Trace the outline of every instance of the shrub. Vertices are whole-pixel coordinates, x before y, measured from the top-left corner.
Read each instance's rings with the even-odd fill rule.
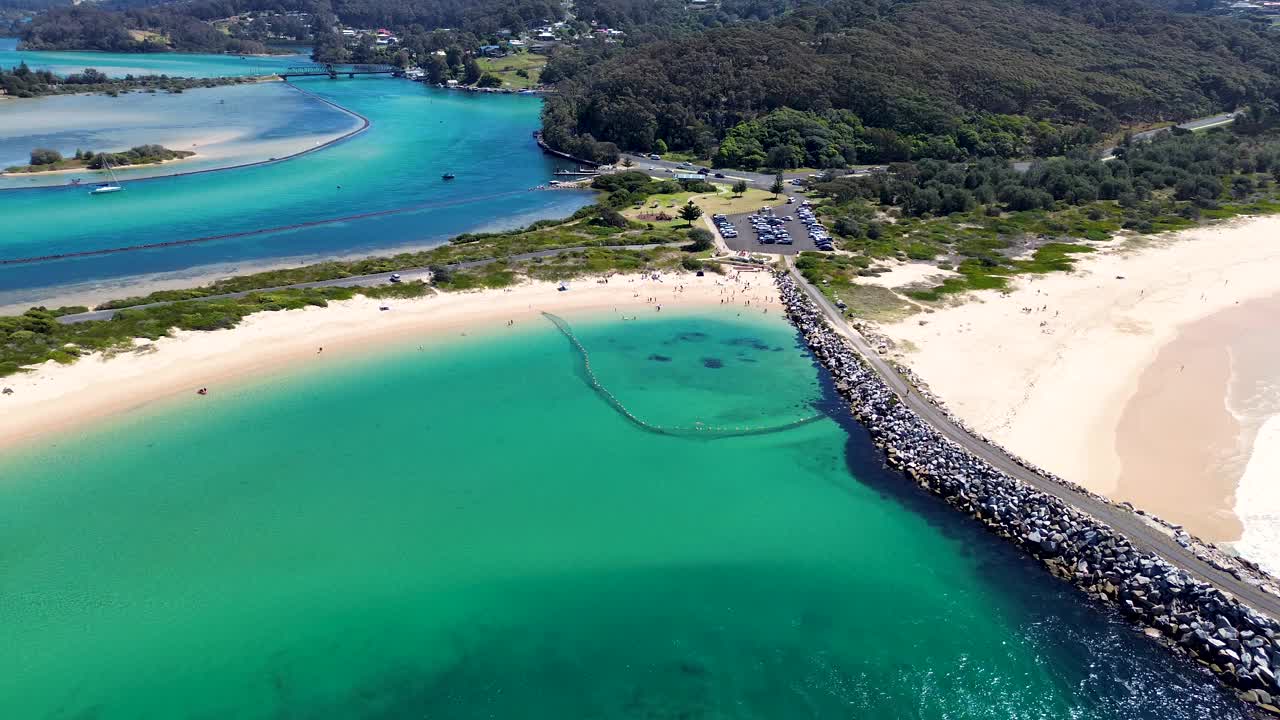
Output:
[[[30,165],[49,165],[54,164],[63,160],[63,156],[56,150],[45,148],[36,148],[30,152]]]
[[[699,252],[709,250],[714,246],[714,237],[711,232],[703,228],[694,228],[688,231],[688,236],[691,242],[690,249],[695,252]]]

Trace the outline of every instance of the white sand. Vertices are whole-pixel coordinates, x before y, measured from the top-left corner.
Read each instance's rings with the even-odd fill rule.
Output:
[[[861,277],[857,278],[857,282],[865,284],[878,285],[893,289],[901,288],[921,284],[931,286],[957,274],[953,271],[940,269],[931,263],[890,261],[879,264],[889,269],[875,276]]]
[[[708,273],[700,278],[690,274],[667,275],[658,280],[637,276],[614,276],[604,285],[591,278],[571,283],[568,292],[560,292],[554,283],[529,283],[507,290],[442,294],[414,300],[373,300],[361,297],[320,308],[253,314],[234,329],[214,332],[182,331],[153,343],[140,343],[139,350],[106,357],[96,353],[67,366],[49,362],[30,373],[0,379],[0,386],[14,389],[13,395],[0,395],[0,448],[145,405],[156,400],[205,387],[214,395],[222,384],[296,363],[322,362],[345,353],[369,351],[409,337],[425,341],[459,333],[503,329],[508,321],[545,323],[538,312],[598,311],[626,316],[734,303],[742,313],[777,313],[776,290],[767,273],[747,273],[726,277]]]
[[[964,304],[917,316],[881,329],[896,341],[910,341],[903,358],[951,408],[976,429],[1027,459],[1104,494],[1115,490],[1121,466],[1115,431],[1140,377],[1162,347],[1176,337],[1180,326],[1245,300],[1280,293],[1280,217],[1241,220],[1154,239],[1149,246],[1132,252],[1102,251],[1079,262],[1077,272],[1022,279],[1006,298],[995,292],[981,292]]]

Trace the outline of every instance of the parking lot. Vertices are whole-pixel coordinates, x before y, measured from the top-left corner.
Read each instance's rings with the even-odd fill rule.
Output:
[[[789,197],[790,203],[769,208],[764,212],[759,211],[722,217],[716,216],[712,218],[729,248],[736,251],[762,252],[771,254],[792,255],[802,252],[822,249],[819,244],[826,235],[825,228],[814,222],[811,211],[803,205],[804,199],[797,197]]]

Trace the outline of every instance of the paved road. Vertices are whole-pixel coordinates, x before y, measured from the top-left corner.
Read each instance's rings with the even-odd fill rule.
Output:
[[[239,298],[258,292],[269,292],[281,290],[327,287],[366,287],[390,284],[391,271],[381,273],[286,285],[196,298],[191,301],[202,301]],[[514,255],[503,259],[515,261],[553,256],[564,253],[604,247],[641,250],[663,247],[663,243],[618,246],[581,246],[549,249]],[[60,316],[57,321],[64,324],[72,324],[96,320],[110,320],[119,312],[117,308]],[[400,275],[403,281],[408,282],[419,279],[428,280],[431,271],[426,266],[393,271]],[[450,264],[451,269],[468,269],[495,262],[498,257]],[[163,301],[132,306],[125,309],[142,309],[169,305],[177,301]],[[671,246],[680,246],[677,242]]]
[[[1235,112],[1225,113],[1195,119],[1175,125],[1176,127],[1187,130],[1205,129],[1221,125],[1231,124],[1242,111]],[[1162,127],[1133,134],[1134,141],[1148,141],[1171,131],[1171,127]],[[1102,149],[1100,159],[1107,160],[1113,158],[1118,147],[1114,146]]]
[[[695,168],[707,167],[713,171],[706,179],[713,182],[729,183],[739,180],[745,180],[749,185],[761,189],[769,189],[775,178],[775,174],[732,169],[717,169],[695,163],[691,163]],[[631,160],[634,166],[628,169],[643,171],[660,178],[670,178],[678,174],[689,174],[696,173],[696,169],[680,169],[681,162],[666,160],[653,160],[641,155],[623,153],[622,157]],[[782,174],[790,189],[794,188],[790,181],[807,179],[812,172],[788,171]],[[871,170],[864,167],[859,168],[835,170],[836,174],[851,174],[855,175],[870,174]],[[714,178],[716,171],[724,174],[725,178]]]
[[[905,404],[946,437],[1005,473],[1063,501],[1088,514],[1126,536],[1138,549],[1156,554],[1198,579],[1212,584],[1258,611],[1280,620],[1280,599],[1200,560],[1190,551],[1134,513],[1073,490],[1015,463],[1002,450],[973,436],[954,422],[939,408],[916,393],[909,392],[909,384],[858,333],[850,330],[840,312],[794,268],[789,259],[784,259],[791,274],[827,317],[832,327],[847,338]]]

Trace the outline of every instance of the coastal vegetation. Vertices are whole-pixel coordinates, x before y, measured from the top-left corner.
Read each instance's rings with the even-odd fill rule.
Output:
[[[33,149],[30,156],[30,164],[23,166],[12,166],[5,169],[5,173],[38,173],[80,168],[97,169],[135,165],[155,164],[196,155],[193,151],[173,150],[154,144],[148,144],[134,147],[124,152],[114,153],[77,150],[72,158],[64,158],[58,151],[46,148]]]
[[[943,0],[878,3],[840,0],[798,7],[764,23],[745,23],[618,48],[585,49],[552,57],[543,76],[560,82],[544,108],[543,135],[553,147],[590,159],[608,154],[607,143],[639,152],[683,151],[724,164],[827,167],[926,158],[954,161],[986,157],[1052,156],[1097,142],[1107,133],[1131,124],[1206,115],[1275,96],[1280,47],[1273,35],[1245,22],[1179,15],[1136,0],[1100,5],[1072,0],[1006,2]]]
[[[524,230],[459,236],[448,245],[421,252],[343,262],[332,262],[227,278],[202,287],[164,291],[103,303],[98,309],[120,309],[113,319],[63,324],[57,318],[86,308],[32,309],[19,316],[0,316],[0,376],[17,373],[24,367],[52,360],[66,363],[94,351],[120,352],[133,349],[137,338],[155,340],[175,330],[215,330],[233,327],[251,313],[319,306],[360,295],[368,297],[418,297],[434,291],[421,281],[374,286],[287,288],[281,286],[425,267],[432,268],[432,285],[441,292],[506,287],[525,279],[563,281],[587,275],[681,269],[718,269],[718,265],[698,259],[708,250],[683,231],[647,229],[643,226],[613,227],[600,221],[600,213],[608,208],[592,208],[567,221],[538,223]],[[534,251],[576,248],[553,255],[528,255]]]
[[[1189,228],[1203,221],[1280,211],[1280,137],[1246,121],[1237,131],[1213,130],[1200,133],[1170,134],[1154,141],[1120,146],[1111,160],[1079,156],[1038,161],[1022,173],[1003,161],[985,159],[965,164],[930,160],[895,166],[890,173],[832,178],[814,183],[811,190],[820,200],[817,211],[851,259],[807,259],[803,268],[816,279],[852,281],[854,277],[873,273],[874,261],[888,258],[933,262],[955,274],[936,286],[907,289],[906,296],[929,302],[965,290],[1003,288],[1014,275],[1069,270],[1074,258],[1124,231],[1144,234]]]
[[[63,77],[46,70],[32,70],[24,63],[6,70],[0,68],[0,87],[6,95],[23,98],[51,95],[83,93],[102,93],[115,94],[132,91],[157,92],[180,92],[189,89],[256,82],[251,77],[189,78],[170,77],[165,75],[153,76],[137,76],[129,75],[123,78],[110,78],[96,69],[86,68],[83,72],[70,74]]]

